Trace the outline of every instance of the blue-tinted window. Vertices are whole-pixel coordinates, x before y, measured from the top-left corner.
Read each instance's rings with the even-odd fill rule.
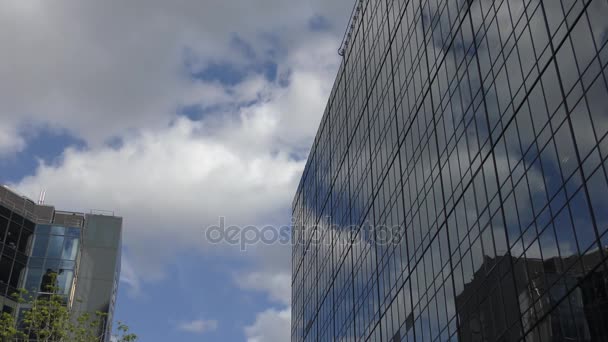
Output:
[[[69,270],[60,270],[58,275],[57,278],[57,286],[60,290],[60,293],[67,295],[71,286],[72,281],[73,277],[73,271]]]
[[[68,294],[74,274],[76,260],[80,246],[79,239],[81,232],[79,228],[68,228],[59,226],[43,225],[36,226],[36,228],[33,240],[32,255],[29,261],[29,272],[26,281],[26,285],[29,291],[41,291],[40,289],[45,286],[44,281],[48,282],[52,274],[57,275],[56,284],[64,294]]]
[[[45,261],[44,268],[47,269],[52,269],[54,270],[59,269],[62,262],[61,260],[57,259],[46,259]]]
[[[63,250],[63,247],[64,237],[62,236],[51,235],[49,238],[49,243],[47,253],[47,258],[60,258],[62,254]]]
[[[62,226],[52,226],[50,232],[50,234],[57,235],[65,235],[66,231],[66,228]]]
[[[81,229],[79,228],[67,228],[66,231],[66,236],[76,237],[80,237]]]
[[[37,226],[36,227],[36,234],[50,234],[51,228],[51,226],[49,225],[39,225]]]
[[[41,278],[43,273],[43,269],[39,268],[29,268],[27,274],[25,282],[25,288],[29,293],[33,293],[38,291],[39,290]]]
[[[75,260],[77,255],[79,243],[79,239],[72,237],[66,237],[65,240],[61,257],[61,259],[71,260]]]
[[[59,268],[62,269],[75,269],[75,261],[65,260],[61,260],[59,264]]]
[[[37,257],[44,257],[46,253],[47,248],[49,239],[49,235],[42,235],[36,234],[34,240],[34,242],[32,250],[32,256]]]
[[[44,264],[45,259],[44,258],[30,257],[28,263],[28,267],[37,268],[42,268]]]

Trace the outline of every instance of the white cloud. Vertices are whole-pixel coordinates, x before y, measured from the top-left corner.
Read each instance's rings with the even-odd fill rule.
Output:
[[[218,322],[215,320],[205,320],[200,319],[196,320],[178,323],[176,328],[181,331],[200,334],[207,332],[214,331],[218,328]]]
[[[87,141],[88,147],[65,150],[60,159],[51,165],[42,163],[33,174],[10,186],[34,198],[43,186],[47,191],[47,201],[61,209],[87,211],[92,208],[112,210],[124,217],[124,243],[130,250],[123,263],[121,279],[132,296],[140,294],[145,283],[164,278],[164,269],[181,250],[190,249],[211,253],[218,249],[205,243],[203,228],[217,223],[220,215],[233,224],[288,224],[291,202],[305,162],[292,156],[309,147],[324,108],[339,60],[336,51],[340,35],[331,32],[308,34],[297,39],[289,32],[303,31],[310,9],[297,14],[298,19],[279,23],[268,22],[269,26],[296,25],[279,33],[282,52],[272,58],[284,83],[269,81],[260,73],[249,73],[241,83],[229,86],[214,82],[189,79],[182,67],[182,49],[186,47],[195,53],[197,69],[218,56],[230,56],[229,35],[206,42],[208,33],[194,34],[208,28],[196,27],[206,19],[184,20],[155,12],[162,3],[147,3],[140,24],[124,17],[125,6],[114,6],[111,12],[102,4],[70,6],[59,3],[52,9],[39,2],[29,8],[9,9],[0,6],[0,18],[9,27],[0,34],[0,42],[12,53],[0,62],[0,98],[4,104],[0,114],[0,121],[15,120],[66,131]],[[290,248],[286,246],[256,246],[248,255],[249,268],[236,284],[244,289],[264,292],[275,302],[285,305],[290,303]],[[193,104],[209,109],[199,121],[176,117],[179,106]],[[146,20],[149,15],[172,23],[174,32]],[[90,25],[100,24],[106,15],[112,17],[113,27],[106,32]],[[17,21],[5,18],[32,17],[32,26],[25,31]],[[25,37],[15,44],[6,31],[24,31]],[[10,141],[21,143],[12,150],[23,148],[25,142],[13,131]],[[241,254],[229,249],[221,252],[224,258],[239,258]],[[245,67],[259,60],[232,60],[226,60]],[[102,142],[117,137],[121,144],[109,147]],[[42,50],[22,57],[27,45]],[[81,28],[74,30],[68,26],[86,19]],[[193,3],[172,4],[170,12]],[[267,43],[255,43],[256,48],[269,48]],[[192,7],[184,15],[199,11]],[[257,315],[263,321],[268,312]],[[257,18],[249,24],[265,22]],[[246,39],[264,39],[250,35]]]
[[[0,45],[4,53],[0,66],[0,120],[7,121],[14,117],[23,122],[33,122],[64,129],[94,145],[116,136],[120,136],[142,127],[163,128],[171,121],[177,108],[186,104],[221,100],[214,97],[222,92],[209,84],[204,86],[191,79],[189,73],[203,69],[211,62],[234,63],[237,69],[245,70],[254,64],[271,60],[281,63],[292,48],[298,49],[302,43],[313,42],[319,38],[306,30],[307,21],[318,11],[338,22],[346,21],[348,4],[320,1],[307,2],[267,0],[249,2],[217,0],[209,1],[183,0],[175,2],[135,0],[128,3],[113,0],[96,3],[30,1],[27,6],[4,2],[0,7],[0,22],[4,23],[0,36]],[[344,25],[336,25],[331,36],[338,37]],[[250,49],[252,53],[243,54],[242,49]]]
[[[234,224],[254,224],[264,219],[278,215],[288,207],[304,163],[292,160],[283,152],[262,151],[247,155],[235,148],[200,133],[204,128],[204,124],[181,119],[171,129],[160,131],[147,131],[136,137],[128,139],[120,149],[104,148],[85,150],[68,149],[59,165],[41,165],[33,176],[24,179],[14,187],[33,197],[43,185],[47,190],[47,201],[62,208],[87,211],[90,207],[114,210],[124,217],[124,230],[125,244],[131,248],[131,262],[137,264],[137,270],[143,270],[141,262],[156,267],[158,261],[149,258],[157,255],[157,251],[151,252],[150,246],[165,246],[159,249],[168,252],[175,252],[184,247],[200,247],[204,242],[203,227],[216,223],[219,216],[224,216]],[[164,243],[168,238],[175,242],[176,250],[167,250]],[[146,274],[153,275],[149,269]]]
[[[0,127],[0,157],[10,155],[21,151],[25,146],[25,142],[24,138],[19,135],[17,129],[8,124],[2,124]]]
[[[248,342],[280,342],[289,341],[291,338],[290,330],[291,331],[290,323],[291,317],[291,308],[283,310],[270,309],[258,314],[255,321],[252,325],[245,328],[246,337]]]
[[[266,292],[271,299],[276,302],[287,305],[291,304],[291,273],[287,272],[252,272],[243,276],[237,277],[236,281],[239,286],[244,289],[254,290]]]
[[[129,260],[123,253],[121,260],[121,266],[120,281],[128,285],[129,294],[132,296],[136,296],[140,295],[141,291],[141,282],[139,278]]]
[[[119,135],[123,143],[118,147],[94,144],[84,149],[67,149],[59,162],[52,165],[41,164],[33,175],[13,185],[19,191],[34,197],[42,187],[47,189],[47,202],[64,209],[87,211],[91,208],[112,209],[124,217],[124,243],[130,247],[130,263],[144,281],[162,277],[162,265],[166,264],[172,255],[184,248],[199,247],[204,243],[203,228],[216,223],[219,216],[225,216],[233,225],[277,223],[277,219],[285,220],[305,161],[293,159],[292,154],[308,147],[323,111],[339,59],[335,51],[339,41],[334,34],[316,33],[296,44],[278,62],[280,73],[287,75],[287,87],[267,80],[260,74],[253,74],[234,86],[224,86],[215,82],[191,82],[181,88],[170,82],[144,80],[185,96],[188,102],[219,105],[219,109],[207,113],[200,122],[182,118],[176,120],[172,106],[159,106],[156,97],[149,94],[129,94],[129,101],[139,101],[143,107],[151,104],[154,110],[144,108],[141,114],[129,105],[91,94],[92,98],[104,103],[89,104],[90,111],[62,105],[61,113],[72,113],[88,123],[83,133],[90,129],[101,135],[101,140],[111,138],[115,131],[106,129],[105,121],[128,125],[131,119],[139,128]],[[266,250],[259,248],[255,255],[283,253],[282,261],[288,259],[288,248]],[[288,272],[288,263],[266,260],[279,267],[278,272]],[[172,122],[160,121],[154,112],[161,110]],[[30,103],[44,103],[44,99],[31,92]],[[169,238],[175,241],[174,248],[168,250],[163,242]],[[53,107],[45,104],[41,106],[51,119]],[[75,70],[65,77],[82,75],[82,70]],[[80,101],[81,97],[75,96],[69,99],[70,105]],[[141,58],[158,58],[146,55],[146,50],[138,52]],[[59,83],[54,84],[60,92],[67,85]],[[109,110],[107,103],[121,107],[116,110]],[[137,78],[136,71],[122,71]],[[60,120],[55,125],[70,126]],[[73,58],[55,51],[62,58]],[[101,88],[98,96],[108,95]],[[45,17],[54,16],[50,13],[38,14]],[[11,62],[20,63],[16,58],[8,58]],[[159,247],[151,254],[150,246]],[[129,112],[119,118],[113,116]],[[117,55],[124,52],[111,50]],[[129,91],[112,89],[121,93]]]

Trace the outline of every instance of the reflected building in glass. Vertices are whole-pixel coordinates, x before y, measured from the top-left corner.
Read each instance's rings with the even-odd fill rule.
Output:
[[[359,0],[356,4],[340,53],[343,58],[293,203],[292,341],[608,341],[608,55],[608,1],[470,0]]]
[[[109,340],[120,271],[122,218],[111,215],[88,214],[59,211],[51,206],[37,204],[0,185],[0,307],[6,312],[18,314],[19,311],[28,309],[27,305],[18,305],[11,296],[23,287],[32,296],[49,296],[48,287],[54,285],[64,297],[66,305],[73,311],[94,314],[101,311],[107,314],[106,323],[100,332],[104,335],[104,341]]]

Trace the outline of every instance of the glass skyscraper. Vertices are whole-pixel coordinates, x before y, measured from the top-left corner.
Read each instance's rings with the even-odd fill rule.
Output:
[[[343,59],[293,203],[292,341],[608,341],[608,47],[608,0],[361,0],[357,1],[340,53]]]

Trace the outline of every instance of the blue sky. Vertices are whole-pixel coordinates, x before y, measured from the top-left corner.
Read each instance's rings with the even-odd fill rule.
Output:
[[[221,216],[230,225],[282,226],[290,224],[290,205],[340,61],[337,52],[352,2],[258,0],[249,2],[187,0],[176,2],[135,0],[80,3],[61,1],[4,2],[0,7],[2,58],[0,71],[0,182],[34,199],[46,188],[48,202],[63,210],[86,211],[93,209],[109,209],[124,217],[123,260],[116,319],[126,322],[142,341],[284,341],[290,338],[290,246],[282,244],[256,244],[241,252],[238,246],[210,243],[204,229],[218,223]]]

